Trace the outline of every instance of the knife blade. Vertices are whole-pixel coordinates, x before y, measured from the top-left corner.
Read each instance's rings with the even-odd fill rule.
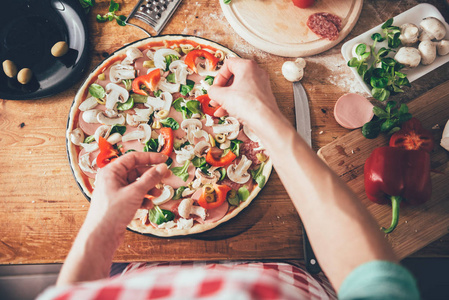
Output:
[[[310,147],[312,146],[311,127],[310,111],[309,107],[308,98],[304,88],[300,82],[294,82],[293,87],[295,107],[295,111],[296,127],[298,133],[307,143]],[[303,233],[303,240],[304,252],[306,267],[307,271],[311,274],[315,274],[320,273],[321,269],[313,251],[306,232],[303,225],[302,229]]]

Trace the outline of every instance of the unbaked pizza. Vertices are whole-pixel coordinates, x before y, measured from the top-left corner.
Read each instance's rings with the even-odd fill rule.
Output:
[[[178,36],[163,36],[138,41],[119,50],[99,65],[86,80],[75,97],[68,120],[67,141],[69,159],[76,181],[85,195],[90,198],[95,187],[95,179],[98,169],[103,167],[115,158],[133,151],[164,153],[169,157],[167,163],[172,174],[164,179],[155,187],[148,190],[141,207],[128,227],[134,231],[161,236],[185,235],[206,231],[234,217],[251,202],[265,184],[271,172],[272,164],[257,136],[245,125],[232,116],[222,115],[223,110],[211,105],[207,92],[225,59],[236,55],[228,49],[210,41],[194,37]]]

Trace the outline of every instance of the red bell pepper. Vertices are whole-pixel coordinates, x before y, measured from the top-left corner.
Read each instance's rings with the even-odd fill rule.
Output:
[[[213,166],[218,167],[222,167],[230,164],[237,156],[231,151],[228,152],[225,156],[221,156],[219,157],[215,156],[213,152],[217,153],[218,152],[222,152],[217,148],[212,148],[207,152],[206,157],[206,162]]]
[[[408,150],[423,150],[429,152],[433,151],[434,145],[434,139],[432,134],[430,131],[423,128],[419,120],[414,117],[406,122],[402,125],[402,129],[393,134],[391,137],[389,145],[392,147],[397,147],[402,148]]]
[[[226,200],[227,194],[231,189],[229,186],[225,185],[214,185],[214,190],[215,198],[213,202],[208,202],[208,199],[213,198],[210,196],[211,195],[206,193],[204,188],[199,200],[198,198],[198,204],[204,208],[207,209],[211,209],[216,208],[223,204]]]
[[[113,147],[107,140],[100,136],[99,139],[98,143],[100,151],[100,152],[97,157],[97,164],[99,168],[103,168],[104,167],[108,164],[115,159],[119,157],[119,152],[115,149]]]
[[[431,193],[430,162],[430,154],[422,150],[407,150],[399,148],[389,147],[381,147],[375,149],[366,161],[364,169],[364,176],[365,190],[369,200],[379,204],[392,203],[392,221],[389,229],[381,228],[385,233],[389,233],[393,231],[398,224],[399,212],[399,204],[419,205],[430,199]]]
[[[215,70],[216,67],[220,59],[216,57],[211,53],[205,50],[191,50],[186,56],[184,61],[187,66],[196,73],[198,73],[198,71],[196,65],[196,59],[200,57],[204,57],[206,60],[206,70],[211,71]]]
[[[160,129],[160,134],[163,136],[164,140],[164,144],[160,152],[162,154],[167,155],[165,156],[170,156],[173,150],[174,146],[174,136],[172,128],[168,127],[164,127]]]
[[[315,1],[316,0],[292,0],[293,4],[298,7],[301,8],[307,8],[313,5]]]
[[[155,91],[158,83],[159,83],[161,75],[160,74],[160,69],[156,69],[152,71],[149,74],[140,76],[136,78],[132,81],[132,89],[134,93],[146,96],[148,96],[148,94],[146,91],[142,90],[142,85],[146,86],[149,90],[154,91]]]
[[[214,114],[220,106],[213,107],[209,105],[211,100],[207,94],[204,95],[201,95],[196,98],[196,100],[200,102],[203,113],[212,116],[214,116]]]

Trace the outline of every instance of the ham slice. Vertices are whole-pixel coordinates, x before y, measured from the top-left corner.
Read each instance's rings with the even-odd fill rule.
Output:
[[[184,181],[179,177],[173,174],[166,178],[163,178],[162,183],[168,185],[172,186],[175,190],[176,189],[182,186],[186,186],[191,182],[192,182],[195,176],[195,167],[191,164],[190,164],[187,171],[188,171],[189,175],[188,180]],[[176,167],[181,167],[182,165],[183,164],[179,164],[176,160],[176,155],[174,151],[170,156],[173,160],[173,162],[171,168]]]
[[[335,105],[334,110],[334,116],[336,120],[341,126],[349,129],[353,129],[361,127],[372,119],[374,115],[373,110],[373,105],[364,97],[360,95],[352,93],[343,95],[339,98]]]

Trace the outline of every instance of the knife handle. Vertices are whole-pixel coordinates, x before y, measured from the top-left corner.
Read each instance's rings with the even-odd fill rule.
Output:
[[[321,271],[321,267],[320,267],[310,243],[306,232],[303,226],[302,228],[303,238],[304,254],[306,270],[311,274],[317,274]]]

